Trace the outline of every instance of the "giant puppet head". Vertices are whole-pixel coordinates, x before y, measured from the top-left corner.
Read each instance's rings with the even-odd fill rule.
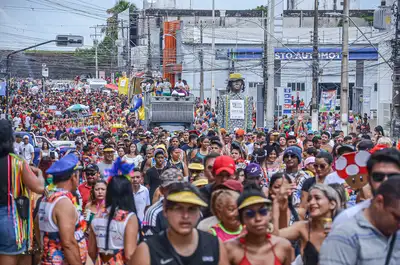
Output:
[[[337,159],[335,163],[335,168],[339,176],[344,179],[349,186],[354,189],[360,189],[368,183],[368,174],[366,165],[368,160],[370,156],[370,153],[366,151],[360,151],[354,152],[344,154]]]
[[[244,79],[241,74],[237,73],[231,73],[228,80],[228,85],[227,87],[228,93],[243,93],[245,89],[245,86]]]

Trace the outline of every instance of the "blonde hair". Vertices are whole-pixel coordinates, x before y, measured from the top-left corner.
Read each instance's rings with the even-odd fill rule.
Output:
[[[389,148],[393,147],[393,144],[390,138],[389,137],[385,137],[383,136],[379,138],[377,144],[381,144],[385,145]]]
[[[236,202],[239,197],[239,193],[231,190],[220,189],[213,192],[211,198],[211,204],[210,209],[212,214],[217,217],[217,212],[222,208],[224,199],[227,198],[231,197]]]

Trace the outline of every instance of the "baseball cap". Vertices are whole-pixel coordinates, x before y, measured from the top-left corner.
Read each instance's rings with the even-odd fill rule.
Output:
[[[243,129],[239,129],[235,131],[235,134],[238,136],[242,136],[246,133],[245,132]]]
[[[197,187],[203,186],[208,184],[208,179],[199,179],[197,180],[192,182],[192,186],[193,185]]]
[[[314,131],[312,130],[308,130],[308,135],[314,135]]]
[[[311,163],[315,163],[315,157],[308,157],[304,162],[304,166],[306,166]]]
[[[247,207],[252,205],[257,204],[263,203],[264,204],[271,205],[271,201],[265,197],[263,196],[248,196],[250,197],[245,198],[242,203],[238,206],[238,210],[240,210]]]
[[[95,164],[91,163],[92,164],[88,164],[85,168],[84,171],[94,171],[98,172],[99,171],[99,167]]]
[[[203,164],[199,163],[191,163],[188,165],[188,169],[193,170],[197,170],[201,171],[199,170],[204,170],[204,168]]]
[[[169,194],[166,199],[169,201],[181,203],[187,203],[196,205],[204,207],[206,207],[208,206],[206,202],[205,202],[196,194],[192,191],[187,190],[183,190],[178,192]]]
[[[231,175],[233,175],[236,169],[235,163],[233,159],[229,156],[225,156],[218,156],[215,160],[213,167],[213,172],[216,176],[217,175],[224,171],[228,172]]]
[[[245,172],[246,178],[250,178],[261,177],[262,175],[262,171],[260,165],[256,163],[251,163],[245,168]]]
[[[166,170],[161,174],[160,178],[161,182],[161,187],[166,187],[171,184],[175,183],[180,182],[183,180],[183,175],[180,170],[173,168],[171,168]]]
[[[231,179],[230,179],[215,187],[214,191],[215,190],[220,189],[227,189],[241,193],[243,192],[243,186],[239,181]]]
[[[29,136],[28,135],[24,135],[23,138],[24,139],[29,139]]]

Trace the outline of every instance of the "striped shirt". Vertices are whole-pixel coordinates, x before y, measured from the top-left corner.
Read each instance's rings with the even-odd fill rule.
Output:
[[[145,237],[151,236],[160,232],[157,228],[157,220],[160,212],[162,216],[163,206],[163,199],[160,199],[160,200],[147,209],[143,219],[142,226],[143,232]]]
[[[364,211],[360,211],[355,215],[353,220],[340,224],[331,231],[321,247],[320,254],[320,265],[384,265],[392,237],[389,238],[384,235],[368,221],[364,215]],[[397,232],[397,236],[390,261],[388,265],[395,265],[399,264],[400,258],[400,232]]]

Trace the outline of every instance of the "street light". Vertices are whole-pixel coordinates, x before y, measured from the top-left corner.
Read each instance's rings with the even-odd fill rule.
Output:
[[[6,116],[8,116],[9,106],[9,88],[11,84],[10,79],[11,79],[10,68],[10,57],[15,54],[34,48],[48,44],[56,41],[56,45],[60,47],[79,47],[83,46],[84,40],[83,36],[73,35],[58,35],[57,34],[56,39],[47,41],[31,46],[18,50],[12,52],[7,55],[6,60],[7,85],[6,88]]]

